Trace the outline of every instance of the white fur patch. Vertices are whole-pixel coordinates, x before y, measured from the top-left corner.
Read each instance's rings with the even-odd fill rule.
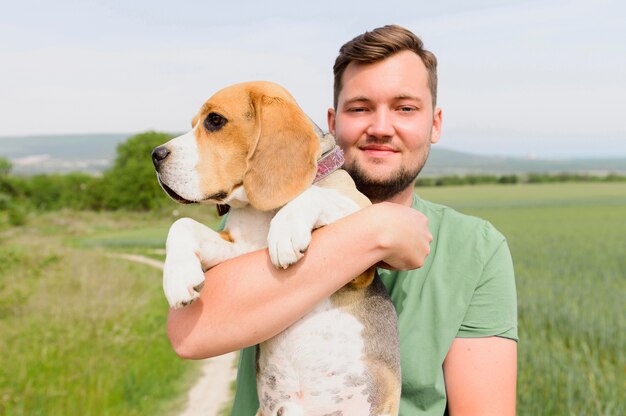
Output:
[[[233,209],[229,212],[226,227],[236,244],[241,245],[242,252],[247,252],[262,248],[266,246],[266,241],[269,230],[271,220],[276,211],[259,211],[250,206],[246,206],[238,209]]]
[[[199,175],[196,170],[200,157],[194,132],[196,128],[183,135],[176,137],[163,145],[169,150],[170,154],[160,168],[159,174],[162,181],[179,195],[184,198],[191,201],[199,201],[205,198],[201,191]]]
[[[229,205],[234,208],[240,208],[249,205],[249,200],[246,192],[244,186],[236,186],[230,194],[224,202],[224,203]]]
[[[272,262],[277,267],[285,268],[301,259],[311,240],[311,230],[331,223],[358,210],[358,205],[352,200],[332,189],[311,186],[280,209],[272,220],[267,240],[267,244]]]
[[[217,233],[204,225],[190,218],[181,218],[172,224],[168,233],[166,244],[166,250],[167,254],[164,266],[163,279],[164,292],[171,307],[178,308],[184,306],[199,297],[199,287],[204,281],[204,269],[242,253],[237,246],[226,241]]]
[[[310,313],[280,334],[262,344],[259,357],[259,365],[262,378],[257,379],[257,388],[263,415],[274,415],[283,406],[300,407],[305,415],[318,415],[331,414],[340,410],[346,415],[369,415],[371,405],[368,401],[366,372],[362,361],[364,344],[361,334],[363,326],[355,317],[333,306],[332,302],[328,299],[320,304]]]

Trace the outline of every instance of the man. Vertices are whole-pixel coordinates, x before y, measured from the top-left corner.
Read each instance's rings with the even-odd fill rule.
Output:
[[[385,26],[359,36],[342,47],[335,64],[335,107],[328,112],[329,129],[345,152],[346,168],[362,191],[376,204],[315,232],[310,248],[300,262],[286,270],[275,270],[263,250],[234,259],[209,270],[200,300],[183,310],[170,310],[167,333],[177,353],[183,357],[202,358],[254,345],[278,333],[371,264],[381,263],[386,268],[379,271],[397,310],[400,334],[403,385],[400,414],[404,415],[445,414],[507,415],[515,413],[516,353],[517,327],[515,285],[509,251],[504,238],[489,223],[422,200],[414,194],[413,184],[428,156],[430,145],[439,141],[442,113],[436,106],[436,57],[422,48],[422,43],[412,32],[397,26]],[[241,351],[234,415],[253,414],[257,407],[254,373],[254,347]],[[323,271],[330,267],[342,278],[324,279]],[[355,259],[345,265],[342,258]]]

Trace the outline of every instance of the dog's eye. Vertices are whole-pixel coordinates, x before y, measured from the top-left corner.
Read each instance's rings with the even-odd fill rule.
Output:
[[[206,129],[210,132],[216,131],[220,129],[227,123],[227,119],[217,113],[211,112],[206,118],[204,124]]]

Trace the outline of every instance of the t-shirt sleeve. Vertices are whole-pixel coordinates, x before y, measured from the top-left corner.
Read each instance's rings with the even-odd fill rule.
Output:
[[[495,336],[507,338],[518,341],[517,320],[517,302],[514,272],[510,251],[505,238],[488,222],[485,227],[485,262],[482,274],[478,280],[468,308],[457,336],[461,338],[469,338]]]

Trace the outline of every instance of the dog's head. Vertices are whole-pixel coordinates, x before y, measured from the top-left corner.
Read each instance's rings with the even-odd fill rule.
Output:
[[[299,107],[291,95],[280,86],[267,82],[251,82],[234,85],[221,90],[207,100],[192,121],[192,130],[154,149],[152,157],[160,184],[170,197],[181,203],[202,202],[225,204],[237,199],[249,202],[254,207],[261,210],[275,209],[285,204],[311,185],[316,173],[316,160],[320,144],[314,125]]]

